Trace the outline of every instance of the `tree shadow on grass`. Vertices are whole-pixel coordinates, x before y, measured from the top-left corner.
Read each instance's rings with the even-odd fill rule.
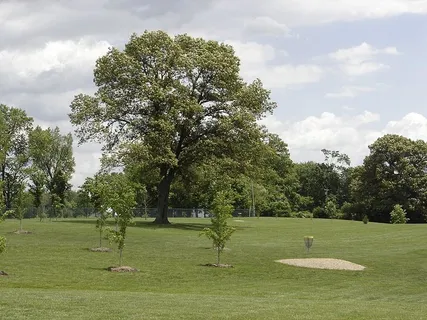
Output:
[[[96,225],[96,219],[71,219],[67,220],[63,219],[65,220],[52,221],[52,223],[68,223],[85,224],[89,224]],[[105,222],[109,225],[114,226],[115,224],[115,222],[113,220]]]
[[[181,222],[175,222],[175,221],[170,224],[166,225],[161,225],[155,224],[151,221],[137,221],[131,226],[135,227],[149,229],[177,229],[182,230],[201,231],[205,228],[210,227],[211,223],[199,223],[193,222],[189,223]],[[238,230],[236,231],[241,230],[247,229],[252,227],[244,226],[236,226],[234,227]]]
[[[174,229],[183,230],[200,231],[209,226],[208,224],[196,223],[190,223],[174,222],[170,224],[164,225],[155,224],[151,221],[137,221],[131,226],[135,227],[147,229]]]
[[[157,229],[172,229],[183,230],[196,231],[200,232],[205,228],[211,225],[208,223],[197,223],[175,222],[175,221],[170,224],[166,225],[162,225],[154,224],[152,219],[145,221],[136,221],[128,227],[135,227],[139,228],[156,230]],[[71,220],[67,220],[55,221],[58,223],[64,222],[66,223],[89,224],[95,225],[97,220],[93,219],[88,220],[82,219],[77,219],[73,220],[69,219]],[[237,230],[242,230],[247,229],[252,227],[244,226],[235,226]],[[111,220],[107,222],[108,226],[115,226],[115,222]]]

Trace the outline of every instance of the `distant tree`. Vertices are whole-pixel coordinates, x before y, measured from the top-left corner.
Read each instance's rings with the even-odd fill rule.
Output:
[[[227,221],[230,218],[233,211],[233,207],[230,200],[227,196],[227,192],[219,192],[216,196],[213,203],[212,208],[213,216],[211,219],[211,227],[204,228],[201,234],[212,240],[213,246],[217,251],[217,266],[221,265],[220,264],[220,256],[225,247],[226,242],[230,240],[231,236],[236,230],[234,227],[228,226]]]
[[[37,168],[33,167],[30,171],[30,175],[29,190],[30,194],[32,194],[33,198],[33,205],[37,211],[37,215],[41,221],[46,217],[44,209],[43,200],[43,196],[45,193],[45,177],[43,173]]]
[[[9,107],[0,103],[0,180],[3,184],[3,195],[2,195],[6,210],[11,209],[13,200],[17,195],[22,184],[27,179],[28,173],[27,169],[29,164],[28,147],[28,134],[32,127],[33,118],[27,116],[25,111],[17,108]]]
[[[424,222],[427,216],[427,176],[426,170],[427,166],[427,142],[420,140],[413,140],[397,135],[388,134],[377,139],[373,144],[369,146],[370,154],[364,159],[363,166],[355,169],[353,181],[351,186],[354,197],[368,215],[370,221],[385,222],[390,222],[390,213],[398,202],[406,212],[410,222]]]
[[[251,156],[250,144],[260,139],[261,131],[257,121],[275,108],[276,104],[270,100],[269,90],[264,89],[260,79],[250,84],[245,83],[239,75],[239,60],[231,46],[184,35],[170,36],[165,32],[160,31],[150,32],[146,31],[141,35],[133,34],[123,50],[111,48],[107,54],[97,60],[94,72],[95,83],[98,89],[94,96],[80,94],[76,96],[71,104],[70,118],[81,143],[94,140],[104,144],[104,150],[109,153],[119,151],[153,171],[158,176],[157,193],[157,215],[155,223],[164,224],[169,223],[167,216],[169,196],[172,183],[177,176],[185,174],[189,168],[210,158],[220,158],[243,159],[241,155]]]
[[[23,232],[22,225],[23,227],[23,221],[25,213],[25,211],[27,208],[27,206],[25,202],[25,198],[26,194],[24,189],[25,187],[26,186],[22,185],[19,190],[12,204],[12,207],[9,214],[19,220],[19,228],[18,232],[21,233]]]
[[[73,140],[71,134],[61,135],[60,131],[58,127],[54,129],[49,128],[44,130],[39,126],[30,132],[30,156],[32,163],[32,169],[34,173],[31,177],[33,185],[37,190],[33,192],[40,192],[41,183],[44,183],[46,188],[49,193],[53,210],[53,215],[56,217],[62,213],[62,209],[66,206],[66,193],[71,187],[69,182],[74,171],[75,164],[72,147]]]

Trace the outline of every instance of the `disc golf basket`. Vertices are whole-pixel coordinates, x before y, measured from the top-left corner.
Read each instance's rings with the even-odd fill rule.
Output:
[[[312,247],[313,241],[314,240],[313,236],[305,236],[304,239],[305,246],[307,250],[308,253],[311,247]]]

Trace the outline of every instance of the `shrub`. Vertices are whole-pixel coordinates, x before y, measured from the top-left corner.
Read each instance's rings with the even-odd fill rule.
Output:
[[[369,220],[367,215],[364,215],[363,220],[362,220],[364,224],[367,224]]]
[[[290,217],[291,215],[292,209],[288,200],[287,199],[283,199],[281,200],[275,201],[271,203],[271,207],[272,213],[275,217]]]
[[[402,207],[401,205],[397,204],[396,204],[390,214],[390,223],[395,224],[404,224],[410,219],[406,218],[406,212]]]
[[[340,210],[342,213],[342,218],[348,220],[355,220],[357,217],[356,209],[354,204],[348,202],[344,202],[340,209]]]
[[[330,200],[326,202],[325,209],[325,213],[326,217],[331,219],[335,218],[339,218],[339,212],[334,201]]]
[[[293,212],[291,215],[292,218],[312,218],[313,216],[313,214],[311,212],[307,211],[299,211],[297,212]]]
[[[325,212],[324,208],[320,207],[315,207],[313,210],[313,217],[316,218],[325,218],[327,217]]]

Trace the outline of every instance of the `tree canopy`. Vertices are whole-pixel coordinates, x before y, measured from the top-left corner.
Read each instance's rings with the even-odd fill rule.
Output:
[[[94,72],[94,81],[98,89],[93,96],[78,94],[71,104],[70,118],[81,143],[94,140],[103,143],[105,152],[118,151],[123,155],[130,154],[159,174],[158,193],[158,210],[157,223],[168,223],[167,212],[170,187],[176,176],[185,173],[187,169],[197,163],[201,163],[212,157],[237,159],[254,142],[261,138],[261,130],[256,121],[275,108],[276,104],[270,100],[269,91],[264,89],[260,80],[247,84],[239,76],[239,60],[231,46],[213,41],[208,41],[198,38],[193,38],[185,34],[172,37],[163,31],[146,32],[140,35],[133,34],[123,50],[111,48],[107,54],[97,60]]]

